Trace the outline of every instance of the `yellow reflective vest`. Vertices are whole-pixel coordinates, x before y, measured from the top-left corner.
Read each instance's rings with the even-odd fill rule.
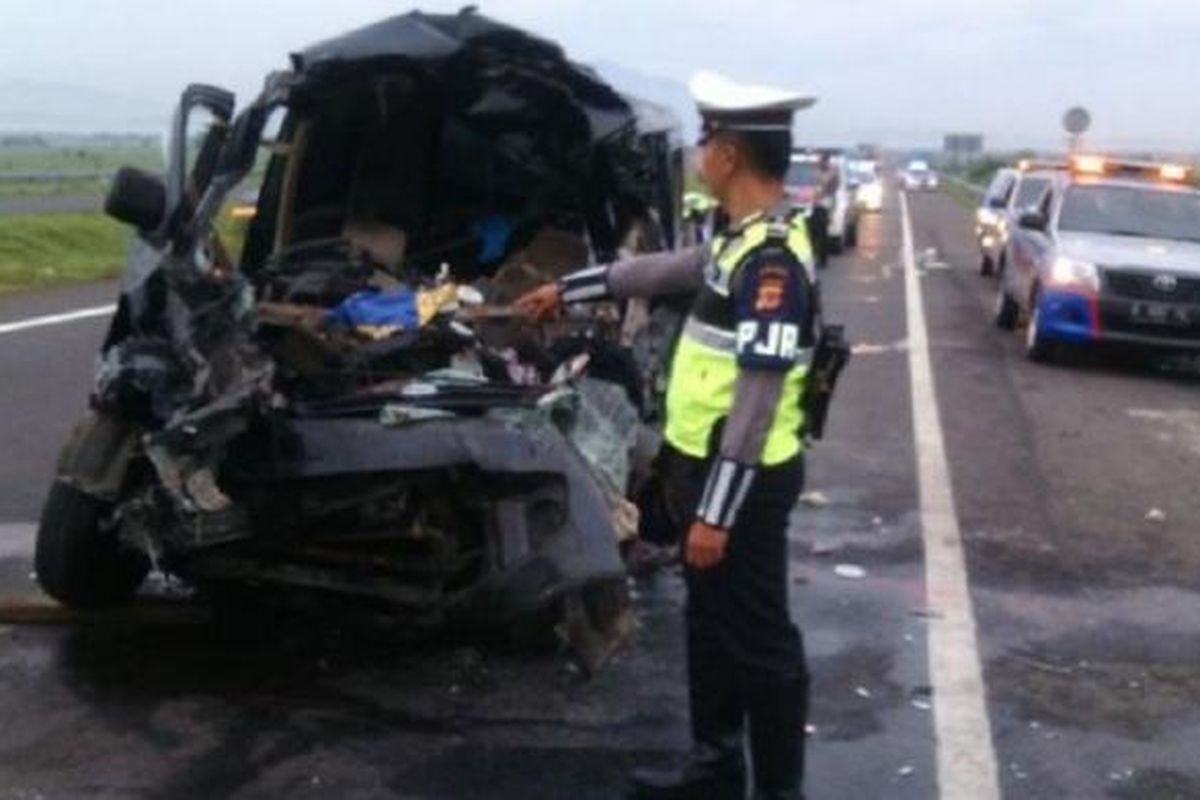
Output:
[[[739,227],[713,239],[710,260],[705,270],[704,285],[685,323],[672,364],[667,392],[665,438],[676,449],[695,458],[710,457],[719,445],[714,439],[714,430],[732,410],[738,374],[737,337],[733,292],[739,268],[759,249],[769,244],[786,247],[796,260],[809,287],[816,287],[815,275],[811,272],[812,256],[805,219],[797,213],[785,217],[760,214],[743,221]],[[812,342],[802,340],[797,348],[795,366],[788,370],[760,462],[767,467],[780,464],[798,455],[804,448],[804,415],[802,405]],[[811,321],[805,328],[811,332]]]

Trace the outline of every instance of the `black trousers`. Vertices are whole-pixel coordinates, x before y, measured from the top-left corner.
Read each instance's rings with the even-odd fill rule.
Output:
[[[802,637],[790,617],[788,603],[788,519],[804,483],[803,459],[799,457],[781,466],[760,469],[731,533],[724,561],[709,570],[686,569],[687,597],[686,619],[690,710],[694,743],[707,759],[740,761],[747,722],[757,796],[798,798],[803,771],[804,730],[807,718],[809,683]],[[667,504],[684,531],[692,522],[708,469],[708,462],[668,450],[662,463]]]
[[[821,205],[814,205],[808,220],[808,232],[815,262],[818,268],[823,268],[827,265],[827,261],[830,253],[830,247],[828,231],[829,223],[829,210]]]

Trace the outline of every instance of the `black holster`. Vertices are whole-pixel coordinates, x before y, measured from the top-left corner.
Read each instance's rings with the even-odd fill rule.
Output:
[[[806,387],[802,400],[806,419],[806,435],[812,439],[821,439],[833,394],[838,378],[850,359],[851,349],[845,335],[844,327],[840,325],[821,326],[808,376]]]

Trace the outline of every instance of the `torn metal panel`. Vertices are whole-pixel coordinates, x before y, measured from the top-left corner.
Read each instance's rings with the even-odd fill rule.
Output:
[[[163,570],[199,585],[241,584],[270,595],[296,589],[363,597],[415,611],[420,620],[504,620],[565,605],[578,636],[613,634],[625,586],[618,543],[637,530],[637,509],[626,499],[645,454],[645,397],[631,355],[616,344],[621,310],[614,306],[543,329],[524,327],[504,306],[530,285],[611,256],[637,227],[639,248],[670,243],[672,129],[668,116],[622,97],[592,72],[568,60],[556,45],[468,11],[457,15],[406,14],[323,42],[294,55],[292,70],[270,76],[262,94],[232,119],[221,91],[195,86],[184,93],[175,119],[169,210],[147,209],[147,176],[117,182],[133,194],[115,205],[141,233],[128,262],[117,313],[102,349],[92,401],[97,413],[65,448],[60,472],[103,505],[123,543],[141,551]],[[248,175],[263,144],[271,153],[242,256],[235,261],[214,232],[217,212]],[[186,156],[188,114],[208,103],[221,112],[194,159]],[[262,142],[271,115],[282,115],[272,142]]]

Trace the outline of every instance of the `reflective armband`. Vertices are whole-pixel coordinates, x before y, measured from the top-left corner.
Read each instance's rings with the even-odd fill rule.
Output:
[[[739,510],[747,496],[756,474],[756,467],[725,458],[719,458],[713,463],[697,512],[698,519],[711,526],[727,530],[733,527]]]
[[[561,296],[564,303],[598,302],[612,298],[608,285],[608,265],[602,265],[571,273],[560,279],[559,284]]]

